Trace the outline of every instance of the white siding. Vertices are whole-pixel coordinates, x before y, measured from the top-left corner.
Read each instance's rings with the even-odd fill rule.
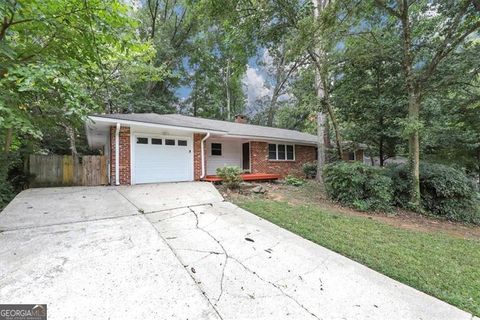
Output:
[[[218,138],[213,139],[209,139],[206,141],[207,157],[207,175],[216,175],[216,168],[227,166],[237,166],[242,168],[242,141],[236,140],[224,139]],[[217,156],[211,155],[211,143],[220,143],[222,146],[222,156]]]

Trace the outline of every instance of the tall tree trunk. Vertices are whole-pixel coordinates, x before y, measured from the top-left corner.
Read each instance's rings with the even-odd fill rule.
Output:
[[[317,161],[317,173],[316,177],[317,181],[323,183],[322,174],[323,167],[326,161],[326,156],[324,139],[325,129],[324,131],[325,120],[324,111],[321,103],[319,103],[320,108],[320,109],[317,113],[317,148],[318,152]],[[323,84],[321,70],[319,62],[316,59],[315,63],[316,69],[315,76],[315,84],[316,94],[319,101],[320,102],[324,101],[325,96],[325,92]],[[321,0],[312,0],[313,4],[313,12],[315,21],[318,22],[320,18],[320,14],[324,7],[325,3]],[[322,57],[322,49],[318,44],[315,50],[315,55],[309,54],[315,58]]]
[[[70,143],[70,148],[72,156],[77,157],[78,155],[76,144],[75,129],[70,125],[64,125],[65,130],[69,141]]]
[[[317,167],[316,180],[322,184],[323,184],[323,182],[322,171],[325,164],[325,158],[324,135],[324,131],[323,133],[324,128],[325,118],[323,113],[318,111],[317,116],[317,144],[318,148]]]
[[[331,120],[332,125],[334,130],[337,150],[337,154],[340,160],[342,159],[343,151],[342,139],[341,137],[339,125],[333,110],[333,108],[330,104],[328,100],[329,99],[325,99],[325,103]]]
[[[370,149],[369,147],[370,160],[371,166],[375,166],[375,163],[374,158]]]
[[[224,84],[226,91],[226,95],[227,115],[227,119],[229,122],[232,118],[231,111],[231,101],[230,82],[230,61],[231,60],[227,59],[226,74],[225,72],[224,79]]]
[[[408,144],[409,150],[410,191],[410,203],[414,209],[420,209],[421,205],[420,190],[419,167],[419,155],[420,151],[419,142],[419,130],[418,126],[419,122],[420,102],[420,95],[418,92],[413,73],[413,58],[410,23],[408,8],[408,3],[403,0],[400,10],[401,13],[400,18],[402,26],[403,48],[404,53],[403,62],[403,67],[405,75],[405,84],[408,94],[408,112],[409,134]]]
[[[196,90],[195,90],[193,98],[192,107],[193,105],[193,116],[196,117],[197,117],[197,95]]]
[[[319,105],[324,107],[318,112],[324,112],[324,108],[328,112],[335,134],[336,138],[337,152],[340,160],[342,157],[343,149],[341,136],[338,123],[331,104],[330,105],[327,89],[327,75],[324,57],[324,49],[318,44],[313,52],[308,52],[314,63],[316,73],[315,76],[315,84],[317,97],[320,102]],[[330,0],[312,0],[314,13],[314,18],[317,23],[319,22],[321,12],[330,4]],[[321,131],[328,137],[329,133],[329,129]],[[325,148],[326,145],[330,145],[330,141],[326,141],[329,142],[317,147],[321,147]],[[324,150],[321,154],[325,157],[326,153]],[[327,161],[324,157],[323,162]]]
[[[380,138],[379,151],[379,163],[380,167],[383,167],[384,165],[384,157],[383,138]]]
[[[277,107],[278,94],[276,90],[274,90],[272,96],[268,110],[267,117],[267,126],[273,126],[274,119]]]
[[[8,17],[6,16],[4,16],[3,19],[3,21],[0,27],[0,41],[1,41],[5,38],[7,29],[9,28],[11,23],[12,23],[12,20],[9,21]]]
[[[380,120],[379,121],[381,130],[379,136],[379,163],[380,167],[383,167],[384,165],[384,141],[383,126],[384,122],[383,120],[383,116],[380,116]]]
[[[323,133],[325,149],[327,150],[331,150],[332,148],[330,133],[330,122],[328,118],[326,118],[324,122],[324,135]]]
[[[419,136],[419,132],[416,127],[409,135],[408,145],[409,149],[410,182],[411,184],[411,197],[410,201],[414,208],[419,209],[421,205],[420,188],[419,169],[420,157]],[[420,102],[418,98],[414,93],[409,99],[409,121],[413,123],[417,123],[419,119]]]
[[[4,151],[7,155],[10,151],[11,145],[12,144],[13,134],[13,128],[8,128],[7,130],[4,147]]]

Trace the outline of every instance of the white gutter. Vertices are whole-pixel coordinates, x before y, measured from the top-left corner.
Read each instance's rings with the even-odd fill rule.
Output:
[[[206,136],[201,140],[201,177],[200,177],[201,179],[205,177],[205,164],[204,147],[204,143],[206,140],[206,139],[210,137],[210,132],[207,132]]]
[[[120,123],[117,123],[116,125],[115,140],[115,184],[118,185],[120,184],[119,179],[119,141],[120,127]]]
[[[120,123],[127,126],[138,126],[156,128],[168,129],[172,129],[182,131],[201,133],[210,133],[223,135],[226,134],[226,131],[213,130],[190,127],[185,127],[173,125],[166,125],[146,122],[117,119],[108,118],[104,117],[92,116],[87,117],[96,124],[97,123],[102,123],[106,124],[113,123]]]
[[[311,146],[309,145],[316,146],[317,142],[296,139],[282,138],[266,137],[264,136],[246,135],[226,134],[222,136],[227,138],[229,137],[233,138],[244,139],[252,141],[269,142],[273,141],[286,143],[287,144],[293,144],[306,145]]]

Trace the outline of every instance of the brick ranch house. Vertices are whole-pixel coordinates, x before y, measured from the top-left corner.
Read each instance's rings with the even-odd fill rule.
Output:
[[[217,168],[227,166],[238,166],[246,172],[276,174],[283,177],[289,174],[300,174],[304,163],[316,161],[316,136],[296,131],[247,124],[245,116],[237,115],[234,122],[230,122],[192,117],[176,114],[149,114],[110,114],[89,116],[86,125],[87,138],[90,147],[101,149],[107,157],[110,184],[122,185],[148,183],[202,180],[211,175],[215,175]]]

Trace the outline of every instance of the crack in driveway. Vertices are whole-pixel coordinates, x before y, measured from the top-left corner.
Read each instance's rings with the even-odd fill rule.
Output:
[[[263,282],[268,284],[272,286],[280,292],[284,296],[288,298],[296,304],[305,311],[315,318],[320,319],[316,314],[309,310],[301,303],[293,297],[285,292],[281,287],[274,283],[262,277],[257,273],[249,268],[238,259],[229,254],[225,248],[220,241],[207,230],[199,226],[199,218],[197,213],[193,209],[189,207],[190,211],[194,214],[196,221],[196,228],[200,230],[206,234],[218,244],[224,252],[225,258],[222,270],[221,278],[220,283],[220,293],[216,300],[215,306],[219,303],[224,291],[223,285],[225,276],[225,272],[226,266],[230,258],[244,268],[247,271],[256,277]],[[207,226],[211,225],[213,223],[209,223]],[[279,244],[277,243],[275,246]]]
[[[182,261],[175,250],[170,244],[162,235],[158,229],[155,226],[146,216],[152,213],[145,213],[131,201],[127,197],[117,190],[118,193],[128,201],[141,212],[142,212],[141,216],[151,225],[158,235],[170,250],[173,254],[177,260],[193,281],[194,283],[202,294],[207,300],[209,304],[215,312],[218,317],[222,320],[224,319],[216,307],[216,305],[212,303],[210,299],[200,286],[197,279],[189,272],[186,265]],[[189,207],[182,207],[180,208],[174,208],[177,209],[183,209],[183,208],[191,210]],[[160,210],[163,211],[168,211],[166,210]]]
[[[216,299],[216,301],[215,305],[217,305],[219,302],[223,294],[224,289],[223,286],[224,279],[225,275],[225,271],[228,261],[229,256],[226,250],[219,240],[217,239],[207,231],[204,229],[199,227],[199,219],[197,214],[192,208],[188,207],[190,211],[194,214],[196,221],[196,228],[202,231],[208,235],[211,238],[220,246],[223,251],[224,256],[225,254],[225,259],[222,268],[222,272],[220,282],[220,291],[219,295]]]

